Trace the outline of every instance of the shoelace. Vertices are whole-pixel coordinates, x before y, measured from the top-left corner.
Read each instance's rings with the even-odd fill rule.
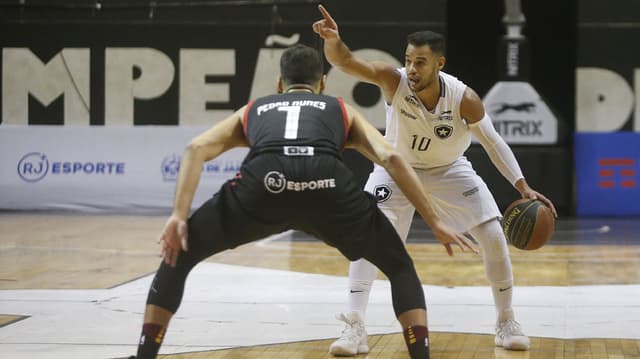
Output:
[[[524,336],[524,333],[523,333],[519,323],[513,319],[509,319],[507,320],[499,323],[498,329],[500,334],[500,335],[504,336],[506,334],[513,336]]]
[[[343,313],[338,314],[340,315],[336,315],[336,319],[342,321],[346,324],[345,328],[342,332],[342,336],[346,336],[351,340],[359,339],[358,338],[358,329],[356,323],[356,321],[352,321]]]

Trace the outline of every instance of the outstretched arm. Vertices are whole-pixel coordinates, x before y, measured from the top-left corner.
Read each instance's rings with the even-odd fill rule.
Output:
[[[347,145],[357,150],[374,162],[384,167],[401,190],[420,214],[433,231],[436,237],[445,247],[449,255],[453,255],[451,244],[458,245],[462,250],[469,249],[477,254],[477,250],[467,237],[455,232],[441,221],[435,214],[428,201],[427,196],[414,170],[368,121],[351,107],[346,105],[347,110],[351,119],[351,125],[350,134]]]
[[[483,105],[478,95],[470,88],[466,88],[460,107],[460,111],[462,116],[467,122],[472,132],[486,151],[494,165],[499,171],[520,193],[522,198],[537,199],[543,202],[546,206],[550,208],[557,218],[557,213],[553,203],[546,197],[529,186],[524,177],[513,152],[501,136],[495,131],[490,118],[486,113]]]
[[[180,165],[172,213],[165,226],[160,237],[162,244],[162,254],[167,264],[174,267],[180,250],[188,251],[186,221],[188,217],[195,192],[199,182],[203,163],[217,157],[224,152],[235,147],[247,145],[242,126],[242,119],[245,106],[232,115],[201,134],[194,138],[185,149]]]
[[[366,61],[354,56],[346,44],[341,40],[337,24],[327,10],[320,4],[318,8],[324,18],[313,23],[313,29],[318,35],[324,39],[324,52],[327,59],[332,65],[337,67],[344,72],[354,76],[363,81],[377,85],[383,90],[387,102],[391,101],[398,85],[400,79],[400,75],[393,66],[382,62],[372,62]]]

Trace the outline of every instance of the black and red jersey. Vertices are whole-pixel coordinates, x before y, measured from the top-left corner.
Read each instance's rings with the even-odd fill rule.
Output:
[[[249,103],[245,112],[243,125],[245,134],[252,149],[258,152],[263,149],[287,146],[308,146],[333,150],[341,152],[348,134],[348,122],[345,107],[340,98],[304,92],[291,92],[263,97]]]
[[[189,251],[180,253],[178,260],[196,262],[213,254],[288,230],[303,231],[336,248],[350,260],[365,258],[382,270],[392,282],[395,314],[406,310],[425,307],[421,284],[414,271],[411,260],[394,227],[377,205],[376,198],[362,189],[340,156],[348,134],[348,121],[344,104],[339,98],[300,92],[261,97],[248,105],[244,118],[244,131],[251,148],[237,175],[225,183],[215,195],[196,210],[189,220],[188,229]]]

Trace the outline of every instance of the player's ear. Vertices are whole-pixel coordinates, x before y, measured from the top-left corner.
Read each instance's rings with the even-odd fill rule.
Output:
[[[327,76],[323,74],[320,80],[319,87],[319,94],[322,94],[325,88],[326,84],[326,80]]]
[[[284,86],[281,75],[280,77],[279,75],[277,83],[277,92],[280,94],[284,92]]]
[[[442,70],[446,62],[446,58],[443,56],[439,56],[437,62],[438,62],[438,66],[439,70]]]

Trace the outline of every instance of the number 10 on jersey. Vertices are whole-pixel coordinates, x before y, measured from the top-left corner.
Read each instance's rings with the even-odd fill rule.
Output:
[[[411,147],[413,150],[422,151],[426,151],[430,145],[431,139],[423,136],[413,135],[412,136],[412,143]]]

